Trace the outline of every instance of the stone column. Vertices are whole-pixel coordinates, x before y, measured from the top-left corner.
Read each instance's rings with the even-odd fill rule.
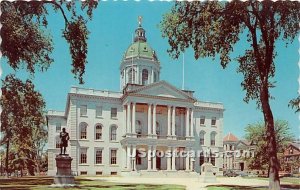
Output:
[[[177,107],[173,106],[172,115],[172,136],[175,136],[175,130],[176,116],[176,108]]]
[[[189,108],[186,108],[186,127],[185,125],[186,129],[186,135],[184,136],[189,137]]]
[[[127,152],[126,150],[127,158],[127,169],[130,170],[131,170],[131,156],[130,158],[131,152],[131,145],[127,145]]]
[[[168,113],[167,126],[168,126],[167,131],[167,136],[171,136],[171,108],[168,104]]]
[[[123,129],[124,134],[126,135],[127,131],[127,126],[128,128],[127,123],[127,107],[126,109],[125,104],[123,108],[124,113],[122,114],[124,114],[123,121],[124,125],[125,125]]]
[[[136,132],[136,125],[135,127],[136,121],[135,123],[136,119],[136,103],[133,103],[132,114],[132,133],[135,134]]]
[[[151,115],[151,106],[153,105],[149,104],[148,105],[148,137],[150,137],[151,133],[152,135],[151,130],[152,126],[151,125],[151,118],[152,120]]]
[[[187,153],[186,160],[186,171],[189,171],[190,169],[190,162],[189,164],[190,160],[189,153],[189,148],[186,148]]]
[[[152,67],[151,72],[151,83],[155,82],[154,81],[154,71]]]
[[[132,170],[135,171],[136,169],[136,156],[131,158],[132,160]],[[132,155],[136,155],[136,146],[133,146],[132,149]]]
[[[171,157],[167,157],[167,169],[168,171],[171,170],[171,163],[172,153],[171,146],[170,148],[169,146],[167,151],[171,153]]]
[[[193,114],[194,112],[192,108],[191,111],[191,125],[190,123],[191,127],[190,136],[193,137],[194,137],[194,118]]]
[[[127,106],[127,133],[131,133],[131,103],[128,103]]]
[[[153,107],[153,124],[152,122],[153,130],[152,128],[153,132],[152,130],[154,136],[155,134],[156,136],[156,106],[158,105],[154,104]]]
[[[171,170],[176,170],[176,164],[175,166],[176,159],[175,161],[176,156],[175,158],[176,151],[176,147],[173,147],[172,150],[172,163]]]
[[[150,145],[148,145],[148,168],[147,169],[148,171],[152,169],[151,166],[152,166],[151,161],[151,152],[152,146]]]
[[[153,146],[153,155],[154,153],[153,162],[153,170],[156,170],[156,146]]]

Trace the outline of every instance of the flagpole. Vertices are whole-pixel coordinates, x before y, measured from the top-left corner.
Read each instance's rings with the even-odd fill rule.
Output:
[[[184,73],[185,69],[184,71],[185,67],[184,69],[185,64],[184,60],[185,62],[184,57],[184,52],[183,54],[183,72],[182,77],[183,75],[182,82],[182,90],[184,90],[184,79],[185,75],[184,77]]]

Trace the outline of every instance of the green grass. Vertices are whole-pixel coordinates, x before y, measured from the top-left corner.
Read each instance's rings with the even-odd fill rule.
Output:
[[[53,178],[49,177],[23,177],[21,178],[10,178],[8,179],[0,178],[0,190],[7,190],[11,189],[18,190],[63,190],[67,189],[78,190],[109,190],[107,189],[114,190],[124,190],[128,189],[133,190],[183,190],[186,188],[184,186],[174,185],[162,185],[140,184],[126,184],[109,182],[102,180],[91,180],[78,177],[74,179],[77,186],[68,188],[54,188],[49,186],[53,183]]]

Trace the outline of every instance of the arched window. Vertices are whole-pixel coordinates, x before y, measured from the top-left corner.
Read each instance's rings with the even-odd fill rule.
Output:
[[[215,142],[216,132],[211,132],[210,136],[211,140],[211,145],[214,146],[215,146]]]
[[[101,140],[102,138],[102,125],[98,124],[95,126],[95,139],[97,140]]]
[[[148,83],[148,70],[147,69],[143,69],[142,72],[142,84],[145,85]]]
[[[116,141],[117,140],[116,136],[117,138],[117,126],[114,125],[110,127],[110,140],[112,141]]]
[[[88,127],[87,123],[82,122],[82,124],[81,122],[79,126],[80,128],[80,139],[87,139],[87,125]]]
[[[205,132],[203,131],[201,131],[199,135],[200,141],[200,145],[204,145],[205,136]]]
[[[128,72],[128,83],[134,84],[135,82],[135,70],[132,68],[130,68]]]
[[[136,132],[137,134],[141,134],[142,132],[142,124],[140,120],[136,120]]]
[[[159,135],[160,135],[161,131],[160,129],[160,125],[157,121],[156,123],[156,134]]]

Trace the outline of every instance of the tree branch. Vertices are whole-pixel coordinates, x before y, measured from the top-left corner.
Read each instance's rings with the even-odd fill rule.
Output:
[[[44,3],[48,3],[53,5],[60,9],[61,12],[65,21],[65,28],[67,28],[67,26],[69,23],[68,19],[67,18],[63,9],[60,4],[59,4],[55,1],[44,1]]]

